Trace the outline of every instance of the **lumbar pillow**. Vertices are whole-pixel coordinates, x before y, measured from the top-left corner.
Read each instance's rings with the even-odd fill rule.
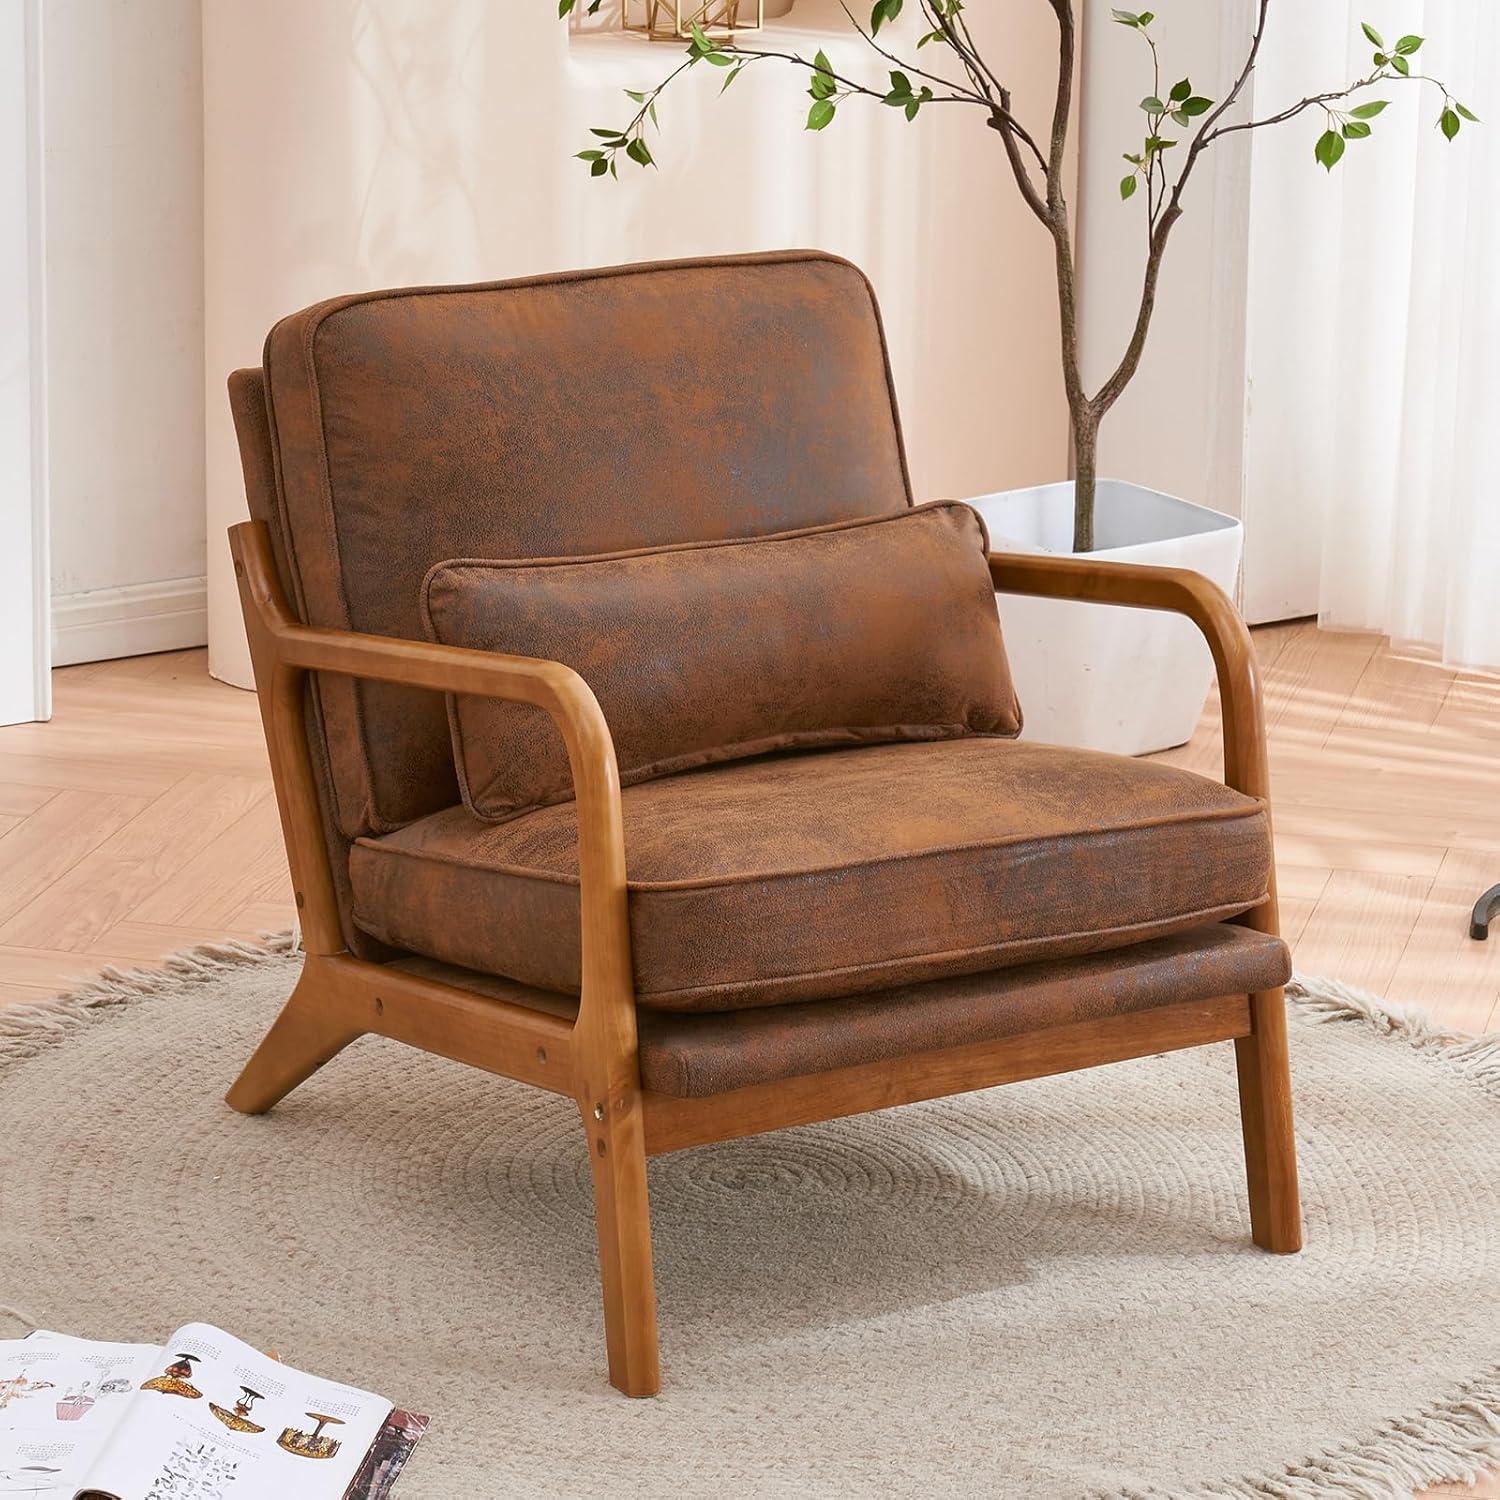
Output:
[[[695,767],[782,749],[1019,733],[1021,718],[1007,666],[986,555],[989,541],[977,512],[958,502],[939,502],[887,515],[765,536],[573,558],[503,561],[458,559],[436,563],[422,583],[422,613],[430,637],[438,642],[561,661],[581,673],[601,705],[613,737],[623,785]],[[563,740],[543,709],[463,694],[448,698],[454,753],[465,804],[479,818],[498,822],[574,795]]]

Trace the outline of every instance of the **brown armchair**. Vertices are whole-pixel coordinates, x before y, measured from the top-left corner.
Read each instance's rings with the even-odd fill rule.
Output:
[[[985,737],[783,754],[622,787],[609,725],[584,677],[561,663],[421,640],[417,593],[428,567],[446,558],[555,558],[775,532],[903,510],[912,503],[878,315],[868,284],[846,263],[813,253],[786,253],[344,297],[283,320],[268,337],[263,366],[229,379],[252,517],[230,534],[307,957],[294,994],[227,1097],[236,1110],[262,1113],[363,1033],[378,1033],[574,1099],[593,1168],[610,1381],[631,1396],[655,1393],[659,1379],[646,1157],[661,1152],[1193,1045],[1235,1041],[1254,1243],[1282,1253],[1301,1246],[1283,996],[1290,960],[1277,930],[1262,709],[1245,627],[1223,594],[1198,575],[1056,557],[990,556],[994,588],[1176,611],[1192,617],[1213,649],[1224,707],[1225,785],[1160,765]],[[531,704],[551,718],[566,745],[575,799],[490,825],[460,807],[443,693]]]

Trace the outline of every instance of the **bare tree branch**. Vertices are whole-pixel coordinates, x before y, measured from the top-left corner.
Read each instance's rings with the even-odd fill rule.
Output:
[[[1254,71],[1265,34],[1270,0],[1258,0],[1257,18],[1251,44],[1241,71],[1225,97],[1205,115],[1189,146],[1182,169],[1152,229],[1137,316],[1121,361],[1090,402],[1096,419],[1102,416],[1115,404],[1139,367],[1154,310],[1162,261],[1173,226],[1181,216],[1183,192],[1203,151],[1214,140],[1218,123],[1235,104]]]
[[[724,42],[719,49],[726,55],[745,59],[747,65],[756,60],[777,59],[813,72],[824,73],[838,83],[845,94],[862,96],[883,102],[886,95],[880,90],[852,80],[834,70],[821,68],[816,62],[794,53],[767,49],[746,48],[732,42]],[[923,102],[927,104],[946,103],[977,104],[988,109],[988,101],[966,91],[947,95],[936,94]]]
[[[1307,97],[1274,115],[1217,127],[1205,141],[1205,145],[1232,133],[1255,130],[1282,123],[1295,117],[1310,108],[1318,106],[1326,107],[1377,83],[1427,82],[1434,84],[1449,98],[1447,89],[1440,81],[1425,74],[1395,74],[1378,69],[1343,89]]]
[[[1033,182],[1021,151],[1020,140],[1007,108],[995,110],[988,122],[1000,135],[1017,185],[1026,204],[1045,227],[1051,228],[1051,210]]]
[[[1045,177],[1047,170],[1047,161],[1035,140],[1013,113],[1011,92],[982,60],[965,25],[942,12],[929,0],[922,0],[924,12],[963,61],[971,77],[986,95],[999,118],[991,122],[1003,135],[1008,132],[1031,152]]]
[[[1047,174],[1047,224],[1052,237],[1059,300],[1064,384],[1076,428],[1081,416],[1086,420],[1090,414],[1079,365],[1077,302],[1074,259],[1068,207],[1064,190],[1064,169],[1072,103],[1077,52],[1076,24],[1071,0],[1050,0],[1059,27],[1059,57],[1056,94],[1052,121]]]
[[[859,22],[845,0],[839,0],[840,6],[853,28],[867,45],[883,58],[896,65],[905,73],[912,74],[965,96],[973,102],[983,105],[989,102],[984,94],[974,89],[967,89],[940,75],[927,71],[916,65],[905,61],[881,45],[873,34]]]

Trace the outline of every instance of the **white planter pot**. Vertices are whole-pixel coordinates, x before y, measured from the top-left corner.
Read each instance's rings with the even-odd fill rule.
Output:
[[[1003,594],[999,600],[1002,626],[1023,713],[1025,739],[1137,755],[1180,745],[1192,737],[1214,677],[1212,658],[1197,628],[1184,618],[1155,611]],[[1125,481],[1100,479],[1097,486],[1095,550],[1086,556],[1109,561],[1193,569],[1233,594],[1242,553],[1243,531],[1238,519]],[[994,550],[1070,554],[1074,485],[1065,482],[981,496],[969,501],[985,519]]]

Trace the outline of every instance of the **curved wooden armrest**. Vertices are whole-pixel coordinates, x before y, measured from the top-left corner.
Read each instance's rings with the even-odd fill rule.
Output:
[[[1229,787],[1268,801],[1270,789],[1263,706],[1256,655],[1245,623],[1224,591],[1201,574],[1189,570],[1116,563],[1075,556],[990,553],[988,562],[997,592],[1070,599],[1184,614],[1196,624],[1210,647],[1218,677],[1224,725],[1224,780]]]
[[[306,731],[303,680],[309,670],[526,703],[545,710],[557,725],[567,749],[578,805],[583,995],[631,993],[623,822],[617,762],[609,728],[592,690],[576,671],[558,662],[384,636],[304,626],[291,614],[275,571],[265,524],[251,521],[230,528],[230,540],[275,783],[308,951],[334,954],[345,947],[323,838]]]

